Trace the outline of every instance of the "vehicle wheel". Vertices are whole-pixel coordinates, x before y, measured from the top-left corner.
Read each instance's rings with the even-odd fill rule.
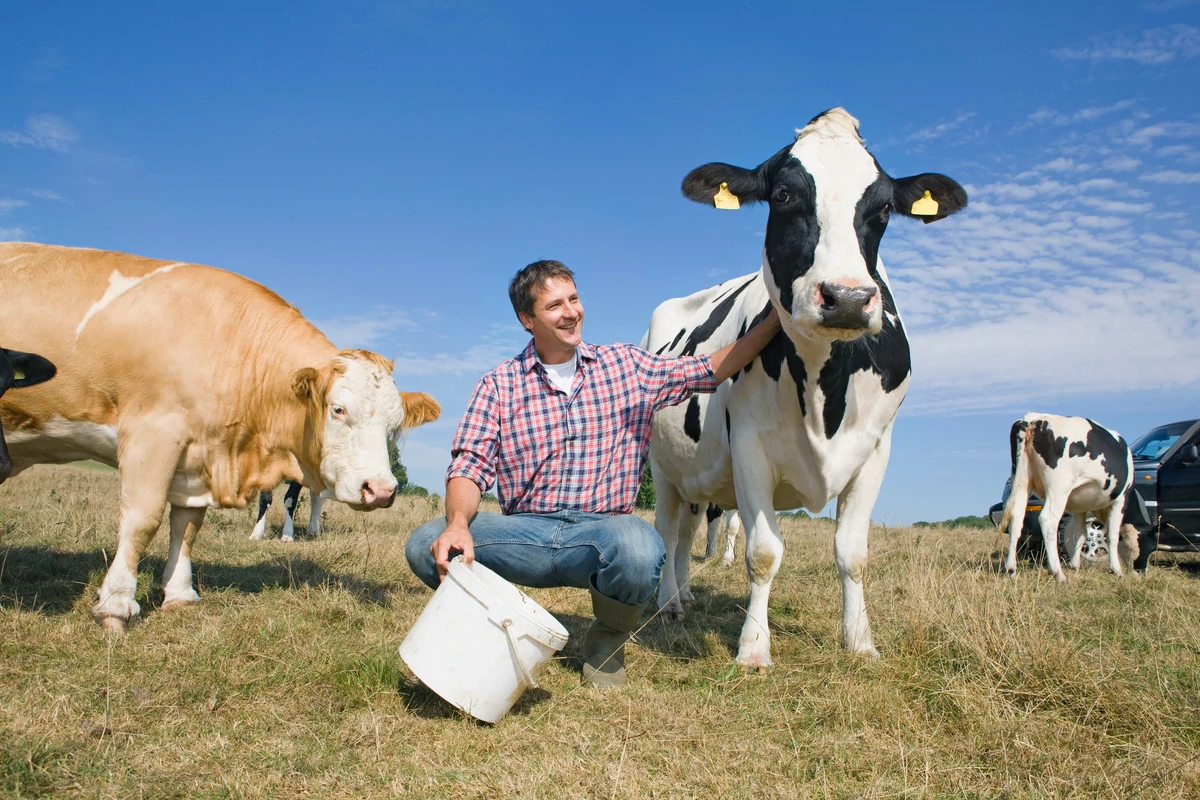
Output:
[[[1085,527],[1085,541],[1081,553],[1082,560],[1092,564],[1106,564],[1108,560],[1108,555],[1106,533],[1104,526],[1094,520],[1089,520]]]

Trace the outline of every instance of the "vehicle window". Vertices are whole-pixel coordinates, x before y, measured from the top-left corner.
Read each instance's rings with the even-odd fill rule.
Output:
[[[1174,445],[1177,440],[1189,429],[1191,423],[1180,423],[1154,429],[1135,442],[1131,447],[1132,455],[1135,460],[1156,460]]]

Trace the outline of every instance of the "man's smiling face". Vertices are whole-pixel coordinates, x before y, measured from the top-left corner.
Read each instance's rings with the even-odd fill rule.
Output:
[[[551,278],[536,292],[532,315],[523,313],[519,314],[520,321],[533,335],[535,347],[543,359],[549,358],[548,363],[559,363],[570,359],[572,351],[581,343],[584,312],[574,281],[562,278]]]

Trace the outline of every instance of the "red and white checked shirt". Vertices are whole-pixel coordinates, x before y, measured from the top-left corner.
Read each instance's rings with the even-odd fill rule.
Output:
[[[464,476],[474,481],[483,493],[495,481],[503,513],[547,513],[563,510],[629,513],[633,509],[650,440],[653,413],[663,407],[676,404],[696,393],[712,393],[717,386],[708,356],[661,357],[629,344],[596,346],[580,343],[578,367],[569,396],[553,388],[531,342],[522,353],[482,376],[455,434],[447,479]]]

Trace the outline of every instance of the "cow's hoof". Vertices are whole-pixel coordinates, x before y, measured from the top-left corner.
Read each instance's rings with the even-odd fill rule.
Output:
[[[877,660],[881,658],[881,656],[879,652],[873,645],[865,648],[859,648],[852,651],[856,656],[871,660]]]
[[[1017,573],[1016,568],[1006,568],[1005,571],[1006,576],[1010,578],[1015,578]]]
[[[176,596],[164,599],[161,609],[163,611],[195,605],[201,602],[201,598],[194,589],[188,589],[187,591]]]
[[[682,622],[686,616],[683,609],[679,604],[671,604],[661,608],[659,614],[666,621],[674,623]]]
[[[683,604],[694,604],[696,600],[695,595],[688,589],[680,591],[678,600]]]
[[[266,539],[265,531],[261,531],[255,530],[249,537],[251,541],[262,541]]]
[[[135,616],[128,619],[110,615],[94,615],[95,620],[106,632],[118,634],[124,634],[128,628],[135,626],[140,620],[140,616]]]
[[[722,559],[722,567],[731,567],[734,559],[731,557],[729,558]]]
[[[1062,583],[1066,582],[1066,577],[1063,572],[1060,571],[1052,575],[1057,582]]]
[[[294,535],[290,535],[284,534],[286,535],[281,536],[281,542],[295,542]]]
[[[769,653],[753,653],[743,657],[739,655],[735,663],[748,672],[764,673],[774,667],[773,661],[770,657]]]

